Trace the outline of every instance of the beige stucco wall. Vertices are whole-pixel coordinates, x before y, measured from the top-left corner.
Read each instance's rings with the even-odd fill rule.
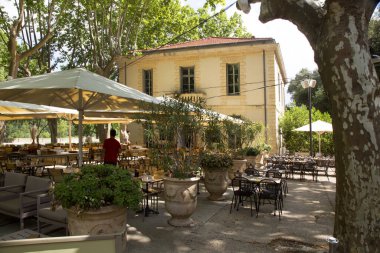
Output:
[[[124,67],[126,62],[129,66],[120,70],[120,81],[131,87],[142,90],[143,70],[153,69],[153,96],[171,95],[175,93],[180,93],[180,68],[193,66],[195,73],[195,93],[201,93],[212,109],[225,114],[240,114],[256,122],[265,122],[264,90],[266,83],[267,107],[268,142],[272,147],[275,153],[278,149],[279,142],[278,119],[284,111],[283,98],[279,99],[284,95],[283,85],[281,86],[282,92],[276,85],[286,78],[281,68],[281,61],[278,57],[278,44],[262,44],[260,45],[248,45],[228,47],[219,47],[183,50],[155,53],[144,57],[136,61],[123,57],[119,59],[119,66]],[[226,85],[226,64],[233,64],[237,62],[240,66],[240,96],[227,96]],[[265,54],[266,75],[264,79],[263,59]],[[140,137],[137,141],[143,140]],[[139,131],[134,127],[134,131]]]

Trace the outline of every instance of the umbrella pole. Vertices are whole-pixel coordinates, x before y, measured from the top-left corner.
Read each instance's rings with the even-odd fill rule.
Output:
[[[321,136],[320,138],[321,134],[318,133],[319,141],[319,154],[321,154]]]
[[[78,164],[79,168],[81,168],[83,163],[83,137],[83,124],[82,126],[83,120],[83,116],[84,112],[83,105],[83,95],[82,90],[79,90],[79,113],[78,132],[78,139],[79,137],[78,144],[79,153],[78,156]]]
[[[72,148],[72,135],[71,137],[72,131],[72,121],[71,117],[68,121],[69,125],[68,123],[68,135],[69,149],[71,152]]]

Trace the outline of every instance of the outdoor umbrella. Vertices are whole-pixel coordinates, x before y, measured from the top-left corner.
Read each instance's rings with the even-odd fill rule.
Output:
[[[0,101],[0,120],[14,120],[23,119],[46,118],[51,118],[62,117],[73,114],[78,114],[77,110],[68,109],[57,107],[33,104],[27,103],[13,102],[7,101]]]
[[[326,132],[333,132],[332,124],[319,120],[312,123],[312,131],[317,133],[318,134],[319,146],[319,153],[321,153],[321,142],[320,135]],[[309,124],[303,126],[293,130],[294,131],[303,131],[307,132],[310,131],[310,127]]]
[[[36,119],[59,118],[64,118],[69,120],[69,146],[71,150],[71,122],[72,118],[77,117],[79,111],[75,110],[50,106],[32,104],[28,103],[15,102],[7,101],[0,101],[0,120],[8,121],[9,120],[25,120]],[[33,141],[34,141],[33,135],[36,131],[31,129],[31,133]]]
[[[218,118],[220,120],[227,120],[232,122],[236,124],[242,124],[243,122],[244,121],[239,119],[214,111],[205,109],[201,109],[201,113],[204,115],[206,115],[206,118],[210,117],[210,116]],[[170,102],[173,101],[173,103],[178,102],[176,99],[170,97],[162,96],[164,97],[156,97],[160,102],[168,101],[170,105]],[[191,110],[197,110],[196,106],[193,105],[189,103],[185,103],[188,104],[188,108]]]
[[[53,106],[77,110],[79,113],[78,136],[79,134],[79,165],[82,165],[83,152],[82,151],[83,140],[82,139],[83,135],[82,122],[84,112],[88,110],[103,110],[108,111],[128,109],[138,110],[140,103],[160,103],[157,99],[132,88],[126,86],[81,68],[69,70],[51,73],[42,75],[16,79],[4,82],[0,84],[0,100],[30,103],[35,104]]]

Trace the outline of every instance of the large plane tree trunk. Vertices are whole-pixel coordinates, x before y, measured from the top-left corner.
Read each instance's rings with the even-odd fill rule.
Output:
[[[379,246],[380,232],[380,122],[380,92],[379,81],[372,63],[368,43],[368,22],[379,0],[327,0],[321,5],[318,1],[302,0],[248,0],[252,3],[261,2],[260,20],[265,22],[278,18],[282,18],[293,22],[306,36],[315,52],[315,58],[326,91],[332,104],[332,113],[336,159],[337,182],[336,187],[336,208],[334,234],[340,241],[339,252],[380,252]],[[240,7],[244,8],[243,2]]]
[[[380,89],[378,79],[371,58],[367,36],[368,24],[371,13],[367,12],[364,1],[349,1],[329,5],[330,18],[325,19],[320,39],[315,47],[315,57],[324,85],[332,104],[332,114],[336,155],[337,179],[337,189],[335,224],[334,232],[341,242],[344,252],[379,252],[380,226],[380,145]]]

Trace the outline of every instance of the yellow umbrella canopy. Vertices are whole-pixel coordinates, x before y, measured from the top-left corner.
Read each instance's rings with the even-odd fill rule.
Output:
[[[157,99],[132,88],[126,86],[91,72],[84,69],[80,68],[51,73],[42,75],[16,79],[0,83],[0,100],[4,100],[60,107],[77,110],[79,114],[79,123],[78,127],[79,141],[79,165],[81,165],[83,154],[82,150],[83,140],[82,141],[83,134],[82,121],[84,116],[84,112],[88,110],[104,110],[108,111],[119,110],[138,110],[140,105],[144,103],[160,103]]]

